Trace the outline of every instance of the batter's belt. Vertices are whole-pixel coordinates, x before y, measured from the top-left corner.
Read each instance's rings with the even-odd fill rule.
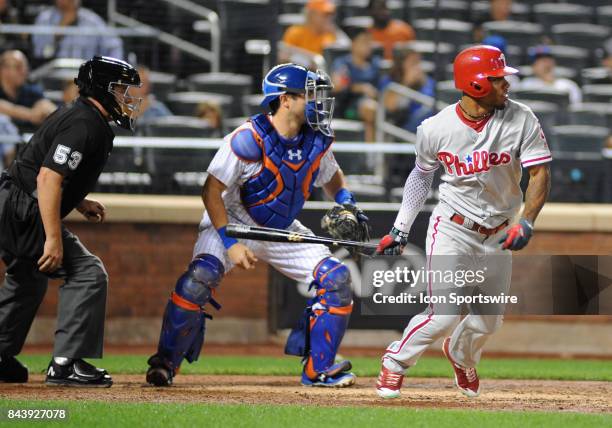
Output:
[[[455,212],[450,219],[453,222],[465,227],[470,230],[480,233],[487,236],[493,235],[506,227],[509,223],[508,219],[498,226],[494,228],[487,228]]]

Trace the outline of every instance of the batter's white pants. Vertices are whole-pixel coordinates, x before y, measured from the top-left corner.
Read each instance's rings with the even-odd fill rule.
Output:
[[[460,322],[451,334],[450,352],[453,359],[459,364],[465,367],[475,367],[480,360],[482,349],[488,337],[501,326],[503,318],[503,306],[492,312],[490,305],[486,307],[473,303],[468,306],[470,312],[461,320],[461,308],[450,304],[430,304],[424,312],[413,317],[406,328],[401,339],[390,344],[383,356],[383,364],[390,370],[397,373],[403,373],[405,369],[416,364],[420,356],[433,342],[446,335],[457,322]],[[511,278],[511,254],[509,250],[502,250],[498,242],[505,233],[505,229],[488,237],[451,221],[454,210],[442,201],[434,210],[430,219],[426,242],[427,263],[430,271],[440,270],[485,269],[485,281],[478,286],[483,293],[491,295],[508,294]],[[432,295],[449,294],[445,289],[449,286],[432,280],[427,285],[427,294]],[[496,315],[481,315],[485,313]]]

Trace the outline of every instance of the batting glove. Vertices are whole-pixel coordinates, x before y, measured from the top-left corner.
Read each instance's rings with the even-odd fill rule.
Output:
[[[407,245],[408,241],[408,233],[402,232],[394,227],[393,227],[388,235],[385,235],[380,241],[378,245],[376,250],[376,254],[381,255],[401,255],[405,246]]]
[[[513,251],[519,250],[525,247],[531,238],[533,231],[533,226],[527,219],[521,219],[517,224],[513,225],[499,241],[503,249],[509,249]]]

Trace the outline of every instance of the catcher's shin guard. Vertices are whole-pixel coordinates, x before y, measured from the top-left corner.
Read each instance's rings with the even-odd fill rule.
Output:
[[[202,309],[207,302],[217,309],[221,308],[212,297],[212,290],[218,286],[224,274],[224,268],[221,262],[212,255],[203,254],[197,256],[190,264],[187,271],[180,277],[166,307],[161,331],[157,354],[152,357],[149,362],[151,366],[160,365],[169,371],[169,383],[185,357],[190,363],[197,360],[204,340],[206,318],[213,318]]]
[[[327,378],[335,360],[336,354],[346,330],[352,308],[351,278],[348,268],[335,258],[329,257],[319,262],[314,272],[314,280],[311,285],[317,289],[317,295],[311,302],[308,330],[309,346],[304,372],[305,377],[312,380],[316,379]],[[350,363],[344,366],[350,370]],[[340,376],[340,374],[333,373],[334,376]]]

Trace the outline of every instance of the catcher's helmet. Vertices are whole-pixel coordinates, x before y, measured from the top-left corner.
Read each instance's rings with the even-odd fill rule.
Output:
[[[313,72],[300,65],[289,63],[277,65],[266,74],[262,83],[262,89],[264,96],[261,105],[265,107],[284,93],[305,94],[307,104],[305,111],[306,121],[310,127],[321,132],[325,135],[332,136],[331,122],[334,106],[334,99],[331,95],[333,85],[329,76],[324,72],[320,70]]]
[[[486,44],[467,48],[460,52],[455,59],[454,64],[454,79],[456,88],[475,98],[480,98],[485,96],[490,92],[492,87],[488,77],[501,77],[513,74],[518,73],[517,69],[507,66],[504,54],[497,48]]]
[[[82,96],[91,97],[95,99],[106,109],[110,116],[120,127],[133,130],[134,114],[138,109],[141,99],[129,96],[129,88],[141,85],[140,77],[137,70],[125,61],[109,57],[95,56],[80,66],[78,75],[74,82],[79,87],[79,91]]]

